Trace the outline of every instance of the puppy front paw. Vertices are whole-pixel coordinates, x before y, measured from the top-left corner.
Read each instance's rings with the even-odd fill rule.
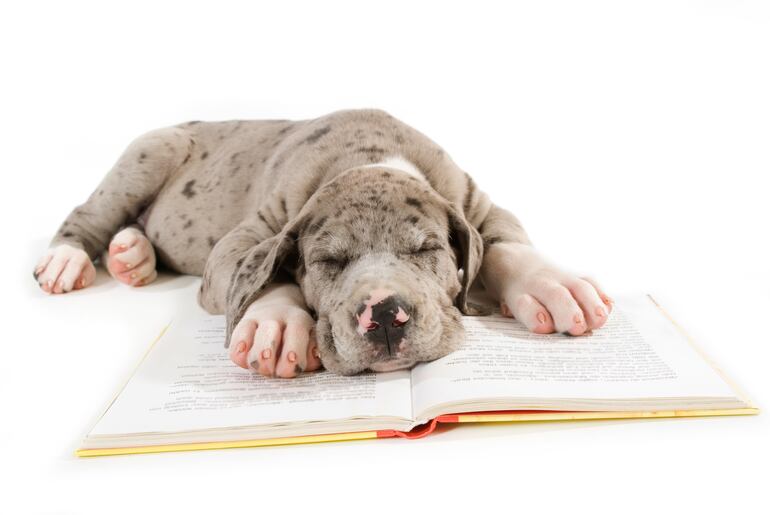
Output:
[[[501,311],[506,316],[511,316],[522,322],[530,331],[541,334],[560,332],[577,336],[604,325],[612,309],[612,301],[598,286],[595,282],[587,278],[579,278],[552,268],[544,268],[521,277],[505,294],[501,304]]]
[[[51,248],[47,252],[35,267],[33,275],[44,292],[55,294],[65,293],[84,288],[93,283],[96,275],[95,268],[88,254],[82,249],[66,244],[62,244]]]
[[[314,332],[315,321],[305,309],[289,304],[266,304],[256,301],[249,308],[234,329],[229,342],[230,359],[241,368],[253,370],[267,377],[293,378],[305,371],[312,371],[322,368]]]

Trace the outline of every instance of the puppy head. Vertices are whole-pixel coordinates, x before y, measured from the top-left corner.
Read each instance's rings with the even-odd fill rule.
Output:
[[[436,193],[426,182],[392,169],[369,167],[350,170],[326,184],[311,198],[295,221],[291,222],[262,252],[267,252],[262,282],[267,283],[279,268],[289,269],[300,286],[308,305],[317,315],[316,335],[323,364],[331,372],[348,375],[365,370],[386,371],[410,367],[418,362],[436,359],[456,349],[464,337],[459,312],[467,312],[466,296],[479,267],[483,246],[478,233],[455,207]]]

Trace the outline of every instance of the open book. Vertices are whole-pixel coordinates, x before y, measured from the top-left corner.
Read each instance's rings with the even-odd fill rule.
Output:
[[[176,317],[156,341],[134,373],[86,437],[76,455],[85,456],[270,445],[399,436],[420,437],[430,433],[439,422],[456,422],[625,418],[751,414],[759,412],[690,343],[686,336],[649,296],[619,299],[605,327],[588,336],[534,335],[514,320],[497,316],[463,318],[467,335],[464,347],[446,357],[402,371],[344,377],[325,372],[306,373],[294,379],[269,379],[234,366],[223,349],[225,324],[223,316]]]

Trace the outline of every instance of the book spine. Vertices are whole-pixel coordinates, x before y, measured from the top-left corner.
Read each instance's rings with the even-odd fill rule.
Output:
[[[377,438],[388,438],[397,437],[409,439],[417,439],[422,438],[434,432],[439,422],[445,423],[448,422],[457,422],[457,416],[453,415],[444,415],[435,418],[408,431],[386,430],[377,431]]]

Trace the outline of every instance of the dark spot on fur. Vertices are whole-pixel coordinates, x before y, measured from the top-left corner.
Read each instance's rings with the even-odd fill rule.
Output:
[[[490,246],[494,244],[498,243],[502,241],[502,238],[498,237],[494,236],[496,237],[488,237],[484,238],[484,245],[486,246]]]
[[[191,121],[186,124],[188,126],[196,125],[197,124],[201,123],[200,121],[196,120],[195,121]]]
[[[104,191],[103,190],[99,190],[98,195],[100,195],[100,196],[104,194]]]
[[[236,263],[236,267],[240,267],[243,263],[245,258],[243,257],[242,257],[238,259]]]
[[[279,135],[283,135],[287,133],[292,127],[292,125],[287,125],[278,132]]]
[[[355,142],[350,141],[345,143],[344,142],[344,147],[347,148],[352,148],[355,144]]]
[[[65,238],[74,236],[73,232],[67,231],[63,233],[62,236],[65,237]]]
[[[384,154],[385,150],[385,149],[382,148],[375,145],[373,145],[366,147],[367,146],[362,146],[356,149],[357,152],[362,152],[370,154]]]
[[[155,240],[159,239],[160,235],[159,231],[155,231],[154,234],[154,238]]]
[[[331,131],[331,126],[327,125],[327,126],[320,128],[316,130],[303,140],[302,144],[313,144],[325,135]]]
[[[193,236],[189,237],[188,236],[187,243],[188,245],[192,244],[195,240],[195,237],[191,237]]]
[[[396,134],[394,140],[395,138],[396,143],[400,145],[404,143],[405,141],[404,137],[400,134]]]
[[[390,178],[392,174],[390,172],[386,171],[382,173],[383,177],[388,178]]]
[[[204,151],[201,155],[200,158],[201,160],[205,160],[208,156],[209,155],[208,151]]]
[[[412,197],[407,197],[406,199],[406,203],[411,206],[418,208],[422,208],[422,202]]]
[[[285,199],[281,198],[280,203],[281,209],[284,215],[288,214],[287,213],[287,208]]]
[[[405,220],[414,225],[418,223],[419,219],[419,217],[415,216],[410,216]]]
[[[186,182],[184,187],[181,193],[187,198],[190,199],[196,195],[196,193],[193,188],[195,184],[195,180],[191,180],[187,182]]]
[[[190,219],[183,225],[183,229],[187,229],[191,227],[193,225],[193,221],[194,220]]]
[[[375,130],[374,133],[376,136],[383,137],[384,135],[384,133],[380,130]]]
[[[186,164],[189,160],[191,156],[192,155],[188,153],[182,163],[182,164]]]
[[[216,242],[216,241],[213,237],[209,236],[207,239],[209,246],[213,248],[215,246]]]
[[[251,187],[251,184],[247,184],[247,185],[244,191],[246,192],[250,192],[249,191]]]

